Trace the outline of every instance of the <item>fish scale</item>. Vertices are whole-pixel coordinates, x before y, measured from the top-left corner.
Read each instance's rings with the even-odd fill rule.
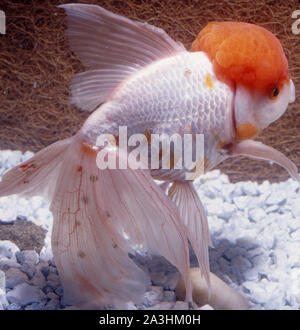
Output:
[[[86,122],[82,129],[85,138],[89,144],[95,145],[97,136],[101,134],[108,133],[118,136],[118,126],[127,126],[129,135],[148,132],[154,134],[169,134],[180,133],[182,137],[184,133],[205,134],[204,156],[214,166],[224,158],[217,146],[220,141],[232,141],[232,113],[232,105],[233,93],[229,86],[215,79],[211,63],[205,54],[201,52],[196,53],[182,52],[175,56],[156,62],[128,78],[116,92],[110,97],[109,101],[95,111]],[[177,176],[182,177],[182,170],[167,169],[160,172],[155,171],[157,177],[161,175],[165,178],[169,175],[173,179]],[[209,74],[213,83],[212,89],[205,84],[205,78]]]

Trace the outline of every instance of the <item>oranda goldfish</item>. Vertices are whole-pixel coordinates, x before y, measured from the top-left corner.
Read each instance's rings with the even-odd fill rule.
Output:
[[[82,306],[96,307],[130,301],[139,302],[151,282],[149,277],[128,255],[142,250],[151,255],[159,254],[175,265],[182,275],[186,289],[186,301],[192,303],[188,240],[194,250],[207,285],[210,286],[208,247],[210,241],[206,214],[192,182],[185,179],[186,168],[131,169],[99,169],[96,162],[97,154],[101,148],[97,143],[98,135],[110,133],[117,139],[116,148],[107,148],[107,155],[126,161],[127,154],[117,153],[119,126],[128,127],[127,135],[144,134],[147,138],[152,134],[204,134],[204,172],[209,171],[226,158],[241,155],[268,160],[283,166],[295,180],[299,180],[296,166],[281,153],[253,139],[260,131],[279,118],[295,98],[294,85],[288,74],[288,64],[280,42],[272,33],[256,25],[238,22],[211,22],[202,30],[189,51],[182,44],[171,39],[163,30],[148,24],[130,20],[112,13],[96,5],[68,4],[59,6],[67,12],[67,31],[71,48],[88,68],[86,72],[76,74],[71,86],[72,96],[71,101],[83,110],[93,111],[77,134],[70,138],[59,141],[42,150],[29,160],[14,168],[4,175],[0,184],[0,195],[21,194],[28,196],[39,194],[48,199],[53,216],[52,249],[63,286],[65,302]],[[162,180],[162,185],[157,184],[157,180]]]

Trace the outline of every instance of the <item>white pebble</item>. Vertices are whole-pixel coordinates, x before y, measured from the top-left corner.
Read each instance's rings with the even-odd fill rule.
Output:
[[[175,302],[176,300],[176,296],[174,291],[164,291],[163,296],[163,301],[170,302]]]
[[[7,240],[2,240],[4,241],[0,241],[0,257],[5,257],[10,258],[14,257],[15,253],[20,250],[19,249],[18,246],[12,242]]]
[[[249,204],[249,197],[247,196],[236,196],[238,197],[234,197],[233,200],[238,209],[242,210],[246,209]]]
[[[300,241],[300,228],[296,230],[291,233],[290,236],[293,241]]]
[[[17,261],[22,265],[25,264],[32,265],[36,265],[39,261],[39,256],[35,251],[31,250],[25,250],[21,251],[18,251],[16,254]]]
[[[5,271],[12,267],[15,268],[19,268],[21,267],[19,263],[17,263],[15,257],[12,259],[10,259],[6,257],[0,257],[0,269],[1,269]]]
[[[215,214],[218,216],[218,217],[226,221],[228,221],[235,212],[237,211],[235,206],[226,202],[223,202],[222,205],[221,210],[220,208],[218,213]]]
[[[45,295],[39,288],[31,286],[30,285],[26,283],[22,283],[22,284],[17,285],[14,289],[8,292],[6,296],[9,303],[14,303],[18,304],[22,306],[25,306],[32,303],[39,303],[45,301],[47,299]]]
[[[277,212],[279,210],[280,206],[281,205],[275,204],[268,206],[265,210],[266,213],[268,214],[273,212]]]
[[[173,305],[174,307],[174,302],[161,302],[157,304],[156,305],[149,308],[145,308],[147,309],[156,310],[168,310],[172,309]]]
[[[28,278],[23,272],[16,268],[11,268],[5,272],[6,284],[6,288],[13,288],[17,285],[25,282],[29,279]]]
[[[214,310],[213,307],[207,304],[203,306],[198,308],[200,310]]]
[[[254,182],[249,181],[245,182],[242,188],[243,193],[246,195],[253,196],[257,196],[259,193],[259,189],[258,191],[257,184]]]
[[[266,212],[261,208],[253,208],[255,209],[250,209],[248,212],[248,214],[250,221],[257,222],[258,222],[265,218],[266,216]]]
[[[175,310],[189,310],[189,307],[187,302],[183,301],[176,301],[176,302],[172,309]]]
[[[144,305],[147,307],[149,307],[158,304],[161,300],[163,296],[163,288],[160,286],[152,286],[151,289],[151,291],[147,291],[145,295],[144,301]]]
[[[269,206],[272,205],[283,205],[286,201],[286,195],[284,194],[280,191],[273,191],[268,197],[265,202],[267,203],[265,204]]]
[[[5,292],[6,284],[6,279],[5,274],[1,269],[0,271],[0,290],[4,290]]]

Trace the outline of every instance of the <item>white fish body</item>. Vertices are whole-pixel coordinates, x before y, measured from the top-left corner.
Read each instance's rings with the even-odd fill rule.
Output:
[[[113,92],[108,101],[99,108],[88,118],[81,131],[86,142],[93,146],[99,134],[108,133],[118,136],[119,126],[128,127],[128,136],[135,134],[166,134],[170,136],[175,133],[179,134],[183,138],[184,134],[204,134],[205,138],[204,151],[204,156],[209,166],[205,170],[209,170],[225,158],[224,150],[220,147],[233,141],[233,91],[229,86],[217,79],[214,74],[211,62],[203,52],[192,53],[184,51],[177,55],[160,60],[135,73],[126,80]],[[172,169],[168,170],[153,170],[152,173],[157,179],[184,180],[184,168],[182,171]]]

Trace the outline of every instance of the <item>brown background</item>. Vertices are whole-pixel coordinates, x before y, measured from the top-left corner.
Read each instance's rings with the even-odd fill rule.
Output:
[[[0,35],[0,148],[37,151],[53,142],[71,135],[77,131],[88,114],[68,104],[69,86],[73,74],[84,69],[77,57],[70,51],[64,32],[65,26],[63,10],[55,8],[59,4],[71,2],[50,0],[44,1],[33,0],[29,1],[13,1],[1,0],[0,7],[6,14],[6,35]],[[279,121],[271,125],[258,139],[280,150],[300,167],[300,99],[300,35],[293,35],[291,27],[295,20],[291,18],[292,11],[300,9],[300,2],[295,0],[267,1],[254,0],[250,1],[165,0],[141,1],[134,0],[124,1],[82,1],[82,3],[98,4],[114,12],[136,20],[144,21],[164,29],[173,38],[180,41],[188,48],[201,29],[211,20],[236,20],[259,24],[275,33],[281,42],[288,58],[290,67],[290,74],[295,83],[297,100]],[[286,172],[276,165],[271,166],[266,162],[240,157],[223,162],[220,168],[229,175],[231,181],[248,180],[264,180],[279,181],[288,178]]]

